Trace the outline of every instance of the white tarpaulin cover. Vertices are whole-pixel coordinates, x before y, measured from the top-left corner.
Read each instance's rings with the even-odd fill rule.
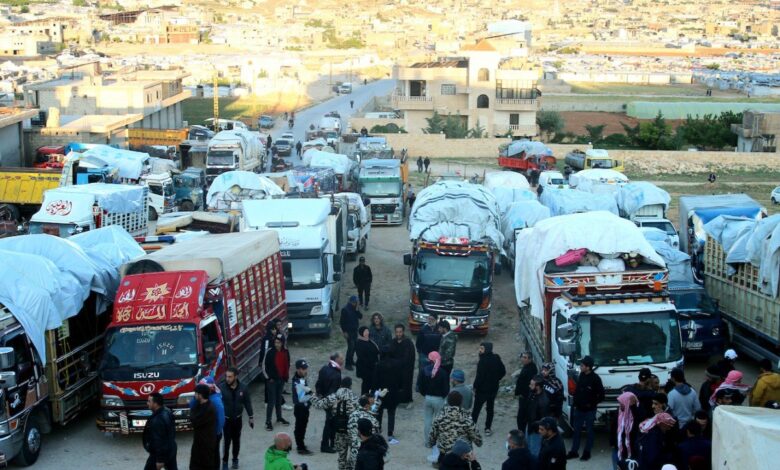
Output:
[[[126,238],[121,239],[119,235],[114,237],[122,248],[113,256],[109,250],[104,253],[83,250],[81,246],[73,241],[78,235],[67,240],[45,234],[29,235],[0,240],[0,292],[0,301],[20,322],[42,358],[46,358],[44,331],[60,327],[64,320],[78,314],[91,291],[111,300],[118,284],[117,270],[122,263],[140,255],[144,252],[125,231]],[[94,243],[89,246],[96,247],[102,237],[124,229],[114,226],[87,232]],[[104,309],[99,306],[97,312],[101,313]],[[86,241],[83,237],[80,242]]]
[[[490,172],[485,174],[483,183],[486,188],[492,191],[496,188],[525,189],[530,189],[530,186],[525,176],[519,173],[511,171],[499,171],[497,172]]]
[[[748,195],[744,194],[721,194],[719,195],[679,196],[679,220],[678,227],[681,233],[686,233],[689,227],[689,218],[695,216],[693,227],[698,243],[702,244],[706,238],[703,225],[720,215],[740,216],[757,219],[762,210],[762,206]],[[700,246],[689,248],[687,236],[680,236],[680,250],[687,252],[692,252],[698,250]]]
[[[597,211],[588,213],[567,215],[546,219],[539,222],[532,228],[520,231],[516,241],[515,286],[517,303],[529,301],[531,314],[539,319],[543,318],[544,309],[543,296],[543,282],[544,270],[547,263],[561,256],[570,250],[583,248],[599,254],[615,254],[635,252],[644,257],[643,261],[664,267],[664,259],[656,252],[637,227],[632,222],[605,211]]]
[[[613,196],[608,194],[596,194],[578,190],[564,189],[560,189],[548,187],[544,190],[539,199],[541,203],[550,209],[550,212],[553,216],[603,210],[618,215],[618,210],[617,205]]]
[[[691,267],[690,256],[671,246],[668,241],[668,237],[664,231],[654,228],[642,228],[642,233],[655,250],[664,260],[668,269],[670,282],[681,282],[694,283],[693,273]]]
[[[363,200],[360,194],[354,193],[349,193],[346,192],[342,193],[338,193],[334,196],[343,196],[347,197],[349,206],[352,207],[356,207],[359,213],[360,220],[364,223],[370,221],[365,205],[363,204]]]
[[[776,469],[780,460],[780,411],[765,408],[741,406],[723,406],[715,407],[713,422],[712,453],[712,470],[769,470]]]
[[[572,174],[569,178],[569,183],[571,187],[584,191],[599,193],[608,193],[613,194],[619,190],[620,186],[627,184],[629,180],[625,175],[614,170],[606,169],[587,169]]]
[[[438,241],[442,237],[466,237],[473,240],[489,239],[498,249],[502,249],[503,237],[500,227],[500,211],[494,196],[483,186],[460,181],[440,181],[420,191],[413,206],[409,219],[410,240]]]
[[[96,200],[102,209],[111,213],[130,213],[142,211],[146,203],[145,192],[147,190],[144,186],[100,183],[92,183],[84,185],[67,186],[50,189],[44,193],[44,199],[40,210],[33,216],[32,220],[38,222],[63,223],[64,220],[83,220],[92,217],[93,205]]]
[[[312,168],[327,168],[331,169],[337,174],[347,174],[355,163],[345,155],[320,151],[315,149],[311,149],[304,154],[304,164]],[[308,163],[305,162],[308,158]]]
[[[644,206],[660,204],[664,205],[664,210],[668,209],[671,199],[669,193],[653,184],[649,182],[640,181],[642,182],[632,182],[620,187],[616,194],[616,199],[619,210],[628,216],[631,216]]]
[[[500,213],[503,215],[511,204],[520,201],[537,201],[537,195],[533,192],[527,189],[519,189],[499,187],[491,190],[499,207]]]
[[[542,155],[547,156],[551,156],[553,153],[551,149],[541,142],[537,141],[532,141],[525,139],[512,141],[507,148],[507,156],[513,156],[525,152],[526,156]]]
[[[114,148],[107,145],[98,145],[87,150],[81,154],[84,157],[95,157],[118,169],[118,174],[120,178],[132,179],[137,180],[144,172],[145,167],[150,157],[146,153]]]
[[[550,217],[550,210],[535,200],[513,202],[501,218],[502,230],[506,241],[513,239],[514,230],[522,228],[532,227],[538,222]]]
[[[216,177],[209,188],[207,196],[207,205],[209,209],[224,210],[240,209],[240,201],[251,199],[264,199],[271,196],[280,196],[285,194],[281,188],[268,178],[252,172],[239,170],[225,172]]]

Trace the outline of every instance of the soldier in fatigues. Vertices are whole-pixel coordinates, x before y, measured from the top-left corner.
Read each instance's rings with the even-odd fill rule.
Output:
[[[357,424],[360,419],[367,419],[372,423],[373,429],[373,434],[381,434],[381,428],[375,410],[378,411],[381,405],[381,393],[373,397],[364,395],[359,398],[359,408],[352,412],[349,417],[348,427],[349,443],[349,449],[347,457],[347,470],[354,470],[358,451],[362,442],[358,434]]]
[[[310,401],[313,406],[320,409],[328,410],[333,417],[335,432],[335,449],[338,454],[338,466],[339,470],[349,470],[348,461],[349,445],[348,426],[349,416],[359,407],[358,402],[358,398],[351,390],[352,381],[350,377],[343,377],[341,383],[341,387],[334,393],[325,397],[313,397]]]

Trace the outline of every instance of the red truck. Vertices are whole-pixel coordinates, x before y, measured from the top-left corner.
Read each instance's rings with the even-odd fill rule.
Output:
[[[508,145],[501,146],[499,150],[498,163],[501,168],[526,174],[528,174],[533,170],[538,170],[542,171],[550,169],[555,169],[556,161],[550,149],[540,142],[520,140],[512,142]]]
[[[283,270],[276,231],[254,231],[201,236],[172,244],[123,267],[124,276],[116,295],[112,320],[107,329],[104,358],[100,368],[101,402],[97,425],[101,431],[125,434],[141,432],[150,414],[145,403],[150,393],[159,392],[173,412],[177,430],[190,430],[188,401],[194,396],[194,389],[200,379],[207,376],[220,380],[228,366],[237,367],[242,380],[248,383],[260,373],[261,345],[267,323],[275,318],[287,322]]]

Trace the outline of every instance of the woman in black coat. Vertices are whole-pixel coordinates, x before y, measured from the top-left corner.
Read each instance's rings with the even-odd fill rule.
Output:
[[[370,389],[374,389],[373,383],[375,376],[376,365],[379,360],[379,349],[377,345],[369,339],[369,328],[365,326],[361,326],[358,331],[358,338],[355,343],[356,359],[355,368],[356,366],[356,376],[362,379],[361,388],[361,395],[368,393]]]
[[[213,404],[208,400],[201,402],[196,399],[195,403],[190,413],[190,417],[193,428],[193,441],[191,450],[189,470],[214,470],[215,455],[217,455],[217,447],[218,443],[216,430],[217,424],[217,417],[216,410]],[[199,384],[196,388],[196,396],[199,394],[205,397],[209,397],[209,391],[207,386]]]
[[[375,386],[377,390],[387,389],[387,394],[382,398],[382,402],[378,417],[381,426],[385,409],[388,415],[387,430],[388,442],[395,445],[397,442],[394,437],[395,419],[396,410],[399,403],[402,378],[401,362],[397,359],[387,358],[379,362],[376,369]]]

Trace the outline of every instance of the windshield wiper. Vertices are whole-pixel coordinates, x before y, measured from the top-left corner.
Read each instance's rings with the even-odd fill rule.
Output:
[[[457,287],[462,287],[465,285],[461,282],[462,281],[441,279],[430,285],[432,286],[436,286],[441,282],[449,283],[450,284]]]

